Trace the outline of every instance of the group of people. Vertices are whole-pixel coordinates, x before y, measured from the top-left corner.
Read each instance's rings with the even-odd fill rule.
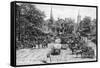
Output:
[[[63,50],[67,51],[67,49],[71,49],[70,50],[72,54],[73,55],[77,55],[75,56],[82,55],[78,57],[83,58],[94,58],[95,54],[95,52],[93,48],[93,47],[87,45],[90,45],[86,43],[88,43],[88,39],[85,37],[75,36],[77,37],[70,37],[66,39],[64,39],[66,38],[62,39],[58,37],[52,37],[52,41],[47,43],[47,45],[46,43],[48,50],[49,48],[48,54],[47,52],[46,57],[50,59],[50,63],[52,61],[51,58],[51,56],[57,56],[61,55],[63,49],[62,48],[64,45],[65,43],[66,45],[64,46],[68,45],[67,48],[66,48]]]
[[[72,37],[68,39],[67,38],[67,42],[63,44],[67,44],[69,49],[71,50],[73,56],[74,55],[81,55],[81,58],[94,58],[95,54],[94,52],[95,52],[93,48],[94,47],[88,46],[90,45],[86,43],[89,43],[87,38],[85,37],[81,37],[80,36],[76,37],[72,38]],[[48,43],[48,47],[51,49],[49,53],[47,56],[51,57],[49,55],[60,55],[61,49],[63,45],[61,42],[64,41],[59,38],[56,38],[54,42],[50,43]],[[90,41],[90,43],[91,43],[91,42]],[[66,51],[67,51],[67,50],[66,49]]]

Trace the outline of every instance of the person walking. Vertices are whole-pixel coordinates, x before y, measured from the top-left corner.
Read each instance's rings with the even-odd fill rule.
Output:
[[[60,38],[56,38],[55,41],[49,44],[48,45],[49,50],[50,50],[48,54],[47,53],[47,58],[50,58],[50,62],[52,62],[51,55],[53,56],[60,55],[61,51],[61,43],[60,45],[61,39]]]

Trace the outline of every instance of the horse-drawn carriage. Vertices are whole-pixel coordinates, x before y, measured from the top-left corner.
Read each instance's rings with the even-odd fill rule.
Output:
[[[63,47],[62,49],[67,49],[68,48],[72,51],[72,55],[81,55],[81,58],[93,58],[95,56],[94,53],[94,49],[93,48],[88,46],[88,44],[84,41],[86,40],[81,39],[81,37],[80,36],[76,37],[70,36],[71,37],[66,37],[62,38],[61,45],[62,43],[64,47],[64,44],[67,44],[68,46],[69,47],[65,46],[65,48]]]
[[[81,40],[77,43],[78,44],[73,43],[70,45],[69,46],[70,50],[71,48],[72,54],[79,55],[81,55],[81,58],[94,58],[95,54],[94,56],[94,49],[93,51],[92,47],[90,47],[87,45],[85,41]]]

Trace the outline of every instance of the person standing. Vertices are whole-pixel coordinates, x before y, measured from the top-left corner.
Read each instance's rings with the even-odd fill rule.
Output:
[[[49,52],[47,55],[47,58],[50,58],[50,63],[52,61],[51,56],[51,55],[54,56],[60,55],[61,51],[61,43],[60,45],[61,39],[60,38],[56,38],[54,42],[48,44]]]

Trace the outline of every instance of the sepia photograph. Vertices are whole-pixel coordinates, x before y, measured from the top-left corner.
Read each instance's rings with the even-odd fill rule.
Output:
[[[96,61],[97,59],[97,15],[97,7],[80,6],[70,5],[60,5],[52,4],[28,3],[24,3],[20,2],[22,3],[17,3],[15,4],[16,12],[15,24],[16,36],[16,48],[15,46],[16,52],[16,65],[31,65],[46,64],[65,63],[83,62],[92,61]]]

